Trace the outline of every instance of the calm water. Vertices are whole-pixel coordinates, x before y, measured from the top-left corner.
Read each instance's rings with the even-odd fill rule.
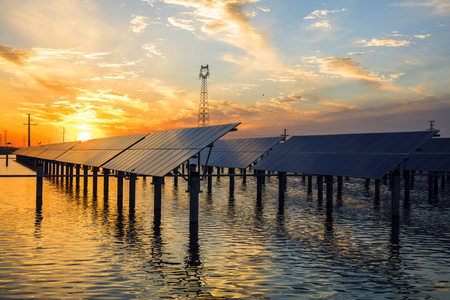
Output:
[[[136,209],[130,211],[126,195],[122,210],[118,209],[115,194],[115,180],[110,180],[110,198],[104,201],[101,178],[97,195],[93,194],[91,181],[86,192],[50,179],[44,179],[44,202],[42,211],[35,211],[35,178],[0,178],[0,299],[184,299],[188,298],[211,299],[302,299],[306,298],[337,299],[450,299],[450,189],[429,202],[424,179],[417,178],[409,209],[403,209],[399,224],[391,223],[389,190],[383,185],[380,205],[374,203],[373,187],[366,192],[363,181],[355,179],[345,181],[343,198],[334,202],[333,223],[327,222],[324,205],[319,205],[315,191],[308,197],[305,183],[299,178],[289,178],[285,207],[281,212],[278,207],[276,177],[266,181],[262,205],[256,205],[256,181],[248,177],[246,186],[237,178],[234,199],[229,197],[227,178],[214,179],[212,196],[205,192],[200,195],[200,220],[198,228],[189,228],[189,207],[185,181],[180,180],[177,189],[169,177],[164,185],[162,216],[160,224],[153,219],[153,187],[150,179],[137,181]],[[35,174],[32,170],[10,160],[9,167],[0,158],[0,174]]]

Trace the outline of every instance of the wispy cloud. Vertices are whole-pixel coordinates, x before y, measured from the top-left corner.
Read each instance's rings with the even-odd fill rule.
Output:
[[[445,15],[450,14],[450,1],[448,0],[418,0],[414,1],[407,1],[392,3],[391,5],[395,6],[406,7],[429,8],[431,9],[433,14],[440,15]]]
[[[315,22],[310,25],[310,28],[316,29],[320,29],[329,30],[333,27],[328,17],[330,14],[334,14],[340,12],[344,12],[348,9],[344,8],[342,9],[338,9],[330,11],[331,10],[316,10],[312,12],[307,16],[302,19],[309,20],[315,20]]]
[[[190,31],[194,31],[195,29],[194,25],[192,20],[181,19],[172,17],[169,17],[168,19],[169,23],[176,27],[180,28],[184,30]]]
[[[25,60],[29,59],[30,57],[34,55],[34,52],[32,51],[14,48],[3,45],[0,45],[0,58],[4,59],[6,61],[13,63],[17,65],[23,65]]]
[[[192,20],[182,19],[171,17],[168,21],[173,25],[186,30],[194,31],[197,26],[201,26],[201,32],[212,38],[231,45],[246,52],[246,57],[239,56],[229,53],[223,56],[225,60],[238,63],[243,60],[257,62],[251,65],[256,68],[271,66],[275,65],[277,62],[276,54],[268,42],[267,36],[261,31],[254,28],[250,25],[250,15],[255,15],[245,11],[247,4],[259,2],[261,0],[235,0],[231,1],[227,0],[205,1],[181,0],[164,0],[164,2],[185,7],[193,10],[193,12],[186,13],[182,16],[191,16]],[[267,11],[260,8],[256,8],[260,11]],[[248,9],[254,9],[253,6]]]
[[[368,41],[366,40],[359,40],[357,43],[364,47],[400,47],[409,46],[410,42],[411,41],[405,40],[400,40],[392,38],[386,38],[378,39],[374,38]]]
[[[145,44],[141,46],[143,47],[142,48],[147,51],[146,55],[150,57],[156,56],[160,57],[164,59],[166,58],[162,53],[160,50],[158,50],[156,45],[154,44]]]
[[[134,33],[140,33],[144,31],[144,30],[148,25],[149,24],[145,21],[149,19],[149,18],[142,16],[136,15],[132,15],[133,19],[129,22],[132,24],[130,27]]]

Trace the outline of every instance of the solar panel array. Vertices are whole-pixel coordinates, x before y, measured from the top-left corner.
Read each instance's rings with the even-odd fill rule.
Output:
[[[130,135],[96,139],[90,140],[76,144],[74,147],[57,158],[56,161],[90,166],[99,167],[123,151],[144,138],[148,133],[143,134]]]
[[[138,174],[154,176],[164,176],[209,145],[239,125],[241,123],[233,123],[231,124],[193,128],[165,131],[157,132],[148,136],[137,144],[131,147],[101,167],[104,168]]]
[[[412,170],[433,171],[441,171],[450,172],[450,138],[436,138],[430,140],[425,144],[421,147],[420,151],[415,152],[409,156],[404,169]]]
[[[216,167],[237,168],[246,168],[259,159],[276,145],[283,140],[283,137],[270,137],[266,138],[250,138],[219,140],[213,144],[207,165]],[[206,161],[208,157],[209,148],[206,148],[200,152],[200,157],[201,165],[206,165]]]
[[[411,153],[431,139],[435,132],[431,131],[417,132],[377,133],[307,136],[293,136],[286,142],[275,147],[265,159],[255,165],[254,169],[261,170],[302,173],[306,174],[327,175],[346,176],[366,178],[381,178],[400,163]]]
[[[36,157],[40,154],[47,150],[55,144],[47,144],[45,145],[33,146],[21,148],[17,150],[12,154],[17,155],[19,155],[31,157]]]

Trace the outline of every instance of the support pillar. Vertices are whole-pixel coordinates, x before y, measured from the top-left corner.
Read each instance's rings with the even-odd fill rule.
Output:
[[[83,166],[83,188],[85,192],[87,192],[88,182],[88,166],[84,165]]]
[[[285,199],[286,180],[286,172],[278,172],[279,186],[279,208],[284,207]]]
[[[132,173],[130,174],[129,185],[129,208],[134,210],[135,204],[136,186],[137,174]]]
[[[118,208],[121,209],[122,209],[123,203],[123,186],[124,172],[120,171],[118,172],[117,173],[117,200]]]
[[[98,172],[99,168],[98,167],[94,167],[93,170],[93,193],[96,194],[97,194],[98,180]]]
[[[365,178],[365,189],[367,189],[367,191],[370,187],[370,178]]]
[[[162,186],[164,183],[164,177],[153,176],[152,179],[152,184],[154,187],[154,212],[155,218],[156,218],[160,219],[161,215],[162,203]]]
[[[246,168],[243,168],[241,171],[242,176],[243,174],[242,180],[242,182],[245,186],[246,182],[246,170],[247,172]]]
[[[264,184],[265,184],[265,178],[266,180],[265,172],[264,170],[260,170],[260,173],[259,173],[261,176],[261,183]]]
[[[333,206],[333,176],[331,175],[327,175],[326,178],[326,209],[327,219],[330,218],[332,218]]]
[[[235,182],[235,176],[234,178],[235,172],[235,168],[229,168],[228,174],[230,175],[229,178],[229,185],[230,183],[229,189],[229,193],[230,197],[232,197],[234,196]]]
[[[76,187],[78,190],[80,183],[80,169],[81,167],[78,163],[75,167],[76,173]]]
[[[308,175],[307,178],[307,193],[308,195],[312,194],[312,175]]]
[[[342,176],[338,176],[338,182],[337,191],[337,195],[339,198],[342,197],[343,182],[343,178]]]
[[[189,192],[190,196],[190,223],[198,223],[199,217],[199,203],[200,183],[200,179],[199,172],[196,171],[196,166],[194,165],[190,165],[190,174],[189,178],[190,186]]]
[[[6,154],[6,167],[8,167],[8,164],[9,156],[10,155]]]
[[[411,187],[411,174],[409,170],[404,170],[403,174],[404,176],[404,205],[405,207],[409,206],[410,197]]]
[[[380,179],[375,179],[375,202],[378,203],[379,203],[380,199]]]
[[[256,176],[257,186],[257,203],[259,203],[260,204],[262,200],[262,184],[262,171],[258,170],[255,170],[257,177]]]
[[[321,207],[323,200],[323,176],[321,175],[319,175],[315,178],[317,178],[317,187],[318,203]]]
[[[40,163],[36,168],[37,168],[36,189],[36,210],[41,210],[42,206],[43,192],[43,167]]]
[[[391,193],[392,197],[391,210],[392,217],[399,217],[400,213],[400,170],[396,169],[392,171],[391,176],[392,188]]]
[[[212,179],[213,167],[209,166],[207,168],[207,176],[208,174],[207,181],[207,189],[208,193],[211,193],[212,191]]]
[[[444,190],[446,189],[446,177],[444,172],[442,175],[441,173],[441,189]]]
[[[174,175],[173,179],[174,181],[174,187],[177,187],[178,185],[178,166],[174,171],[173,173]]]
[[[109,189],[109,178],[110,170],[108,169],[103,169],[103,176],[104,190],[103,195],[104,193],[104,199],[108,199]]]
[[[68,185],[69,187],[70,177],[68,177],[70,174],[70,165],[71,164],[67,163],[65,165],[65,176],[66,174],[65,181],[66,179],[65,183],[67,187]]]

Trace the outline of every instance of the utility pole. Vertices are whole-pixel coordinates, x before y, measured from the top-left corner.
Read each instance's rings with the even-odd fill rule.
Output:
[[[30,126],[33,125],[39,125],[37,124],[31,124],[31,116],[32,115],[28,114],[28,123],[23,124],[23,125],[27,125],[28,127],[28,147],[30,147]]]
[[[434,128],[435,122],[435,120],[429,120],[428,123],[429,121],[430,125],[429,129],[425,129],[428,131],[438,131],[438,129]],[[441,134],[437,133],[433,136],[436,137],[440,137],[440,135]]]
[[[208,65],[205,66],[201,65],[201,68],[199,74],[199,79],[203,80],[202,81],[201,83],[200,102],[199,106],[198,123],[198,127],[202,127],[209,126],[210,122],[209,109],[208,99],[207,82],[207,78],[208,78],[210,74]]]

